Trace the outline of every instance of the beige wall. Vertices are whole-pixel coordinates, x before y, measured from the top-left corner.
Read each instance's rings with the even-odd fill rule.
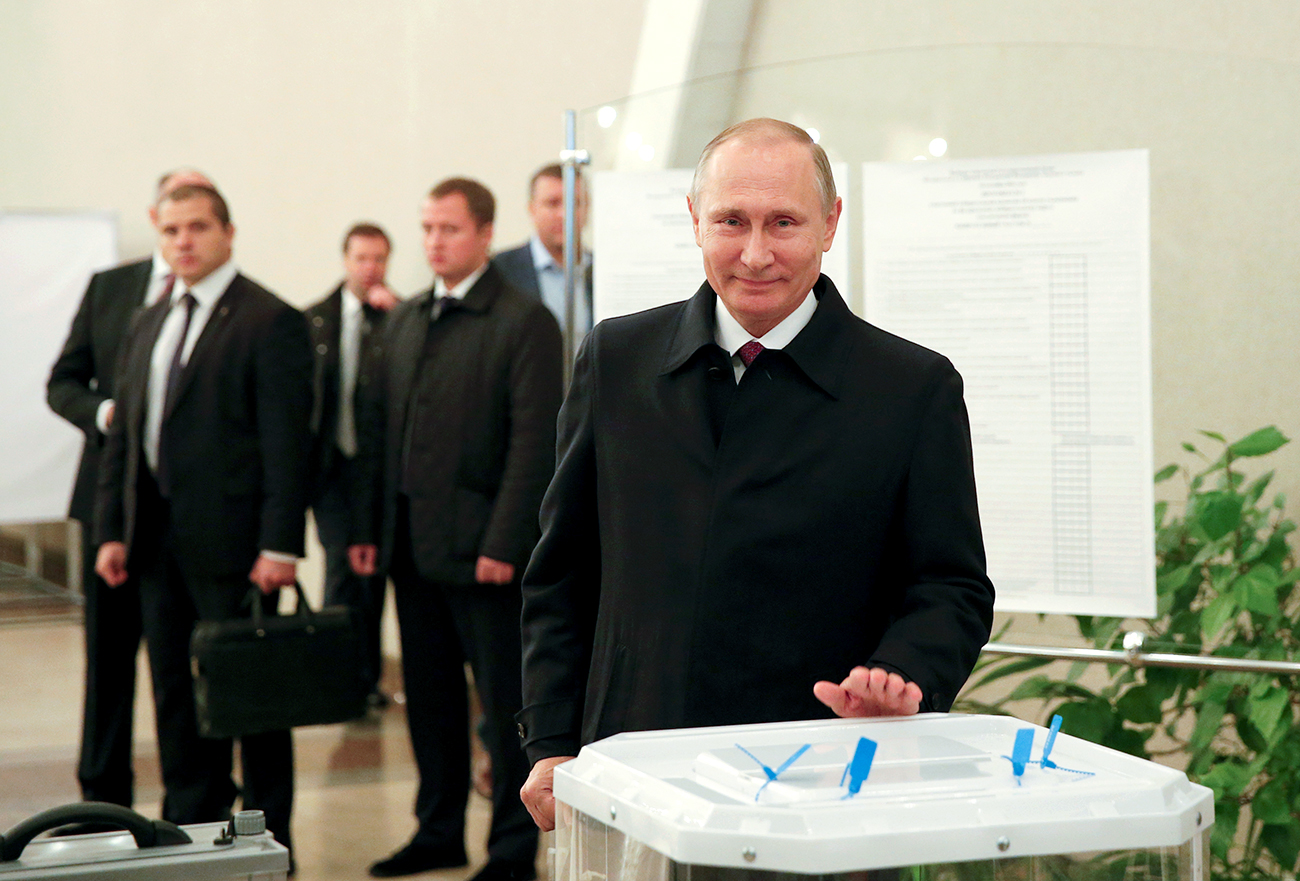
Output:
[[[760,71],[736,89],[734,115],[742,119],[788,99],[817,125],[857,147],[858,159],[909,159],[933,134],[948,137],[954,157],[1145,147],[1152,152],[1152,298],[1155,465],[1187,460],[1178,445],[1204,427],[1233,437],[1274,422],[1290,437],[1300,436],[1300,365],[1295,342],[1300,320],[1300,198],[1300,109],[1300,7],[1286,0],[1244,4],[1203,0],[1143,0],[1135,3],[1092,0],[887,0],[763,0],[755,3],[743,65]],[[1300,442],[1275,456],[1280,488],[1300,500]]]
[[[635,60],[642,5],[638,0],[613,6],[594,0],[500,0],[491,3],[418,0],[291,2],[284,0],[113,0],[3,0],[0,4],[0,208],[112,209],[121,217],[122,256],[146,254],[152,243],[144,212],[157,174],[179,164],[192,164],[211,174],[229,198],[237,229],[236,258],[245,271],[299,306],[319,297],[338,277],[340,235],[357,218],[377,219],[395,238],[391,280],[402,292],[415,292],[430,280],[418,246],[417,202],[436,180],[456,173],[479,177],[498,195],[497,245],[511,245],[529,234],[524,206],[527,177],[536,166],[556,159],[563,144],[562,112],[626,94]]]
[[[388,226],[397,243],[390,280],[406,293],[428,284],[416,239],[419,196],[442,175],[479,176],[499,194],[498,245],[510,245],[528,233],[522,198],[526,176],[561,147],[561,111],[610,101],[651,83],[658,58],[688,77],[718,71],[719,57],[759,72],[723,82],[710,96],[708,119],[770,111],[833,118],[830,144],[854,143],[860,159],[901,158],[911,138],[943,133],[959,156],[1143,147],[1152,149],[1153,310],[1156,464],[1179,458],[1178,443],[1205,427],[1235,435],[1273,421],[1290,435],[1300,434],[1293,390],[1299,383],[1293,330],[1300,322],[1300,249],[1295,245],[1300,186],[1300,8],[1288,0],[1241,3],[1188,0],[643,0],[613,5],[592,0],[327,2],[154,0],[0,0],[0,208],[96,208],[120,212],[123,256],[142,254],[151,246],[143,208],[157,172],[185,162],[209,171],[230,197],[238,229],[235,255],[246,271],[301,306],[320,295],[338,276],[338,237],[349,223],[364,216]],[[1282,488],[1300,498],[1300,443],[1277,457]],[[712,131],[683,131],[661,155],[692,154]],[[676,108],[683,122],[701,117]]]

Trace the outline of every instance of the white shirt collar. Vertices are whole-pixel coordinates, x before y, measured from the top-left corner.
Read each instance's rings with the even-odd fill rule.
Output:
[[[152,259],[151,271],[150,275],[151,283],[172,273],[171,267],[167,264],[160,251],[155,250]]]
[[[489,264],[486,260],[480,267],[452,288],[449,290],[441,277],[436,278],[434,288],[434,296],[450,296],[459,299],[463,299],[469,291],[484,273]]]
[[[238,270],[232,259],[225,263],[189,288],[178,278],[172,292],[171,300],[174,305],[187,289],[192,294],[201,306],[210,309],[234,280]]]
[[[817,299],[810,290],[799,305],[787,317],[757,340],[767,349],[780,349],[789,344],[808,323],[816,309]],[[735,356],[740,347],[755,337],[751,336],[731,314],[719,297],[715,307],[715,322],[714,339],[730,355]]]
[[[349,318],[362,312],[363,305],[360,299],[343,283],[341,290],[341,305],[342,315]]]

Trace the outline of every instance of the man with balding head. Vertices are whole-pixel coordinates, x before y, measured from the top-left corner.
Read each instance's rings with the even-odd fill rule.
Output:
[[[826,155],[801,128],[760,118],[731,127],[705,147],[687,202],[708,281],[687,301],[603,322],[590,334],[560,415],[557,471],[542,506],[542,537],[524,578],[524,706],[518,718],[533,770],[520,795],[543,830],[554,826],[553,770],[583,744],[623,731],[855,716],[898,715],[948,710],[989,634],[993,599],[979,526],[968,425],[960,377],[946,358],[873,327],[852,314],[819,263],[834,238],[841,210]]]
[[[81,748],[77,774],[84,800],[133,805],[132,739],[136,659],[141,638],[139,599],[134,580],[110,591],[94,573],[97,546],[93,539],[94,497],[101,451],[115,412],[113,371],[119,346],[135,311],[158,300],[170,283],[172,271],[157,248],[152,256],[97,273],[91,278],[61,352],[52,369],[47,386],[47,400],[52,410],[84,432],[85,441],[68,514],[81,524],[86,668]],[[151,224],[157,225],[157,201],[182,185],[212,185],[208,178],[197,170],[181,168],[162,175],[157,184],[154,203],[147,209]]]

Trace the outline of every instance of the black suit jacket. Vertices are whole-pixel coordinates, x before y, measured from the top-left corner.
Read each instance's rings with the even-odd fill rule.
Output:
[[[530,241],[525,241],[522,245],[496,254],[492,259],[493,264],[500,270],[507,282],[522,292],[540,300],[540,289],[532,256]]]
[[[985,568],[961,378],[946,358],[858,320],[825,275],[813,289],[820,301],[808,325],[785,349],[764,351],[736,385],[730,358],[713,340],[715,294],[706,283],[690,301],[600,323],[585,341],[560,418],[559,463],[542,508],[543,536],[524,578],[524,725],[530,758],[575,754],[579,745],[621,731],[829,717],[811,691],[815,680],[841,681],[856,664],[890,669],[921,686],[924,710],[946,710],[967,676],[990,631],[993,593]]]
[[[340,454],[337,444],[341,374],[340,356],[340,340],[342,324],[342,301],[345,291],[341,283],[333,291],[305,311],[311,339],[313,359],[313,405],[310,420],[310,429],[313,440],[311,488],[310,498],[314,501],[318,499],[327,475],[332,473]],[[370,327],[365,330],[359,350],[357,381],[354,402],[364,397],[366,387],[372,382],[378,356],[383,316],[381,312],[370,320]]]
[[[433,377],[431,400],[438,414],[437,455],[413,461],[410,506],[412,552],[420,575],[433,581],[473,584],[476,559],[482,555],[523,569],[539,535],[538,508],[554,468],[555,421],[562,393],[561,337],[557,323],[545,305],[511,288],[491,265],[462,300],[431,324],[432,290],[397,305],[385,321],[378,370],[360,409],[355,498],[371,498],[354,525],[355,542],[379,544],[381,569],[391,563],[406,418],[421,373]],[[427,337],[432,347],[429,362],[421,367]]]
[[[492,263],[500,270],[506,281],[522,292],[536,299],[542,299],[537,276],[537,271],[533,259],[530,240],[515,248],[500,252],[492,258]],[[593,290],[593,268],[589,261],[585,273],[585,282],[588,293],[589,301]]]
[[[248,573],[261,550],[303,554],[312,365],[306,323],[302,314],[248,278],[238,274],[216,303],[183,371],[170,413],[165,414],[162,427],[171,476],[170,523],[173,547],[191,585],[229,581],[246,591]],[[141,521],[139,486],[145,467],[143,440],[150,356],[170,302],[163,300],[138,315],[124,344],[118,371],[117,417],[106,444],[97,499],[97,542],[124,541],[132,552],[154,524]]]
[[[105,439],[96,423],[97,412],[103,400],[114,398],[114,370],[119,346],[127,331],[133,314],[142,304],[148,288],[152,267],[152,257],[100,272],[92,276],[74,319],[62,350],[52,368],[47,384],[47,402],[54,412],[81,430],[86,438],[69,508],[69,516],[82,522],[87,531],[92,528],[99,460]]]

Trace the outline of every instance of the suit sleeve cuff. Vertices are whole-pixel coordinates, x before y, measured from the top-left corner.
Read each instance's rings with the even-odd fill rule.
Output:
[[[294,554],[267,550],[260,551],[261,556],[273,562],[296,564],[299,558],[298,556]]]
[[[108,413],[114,408],[114,400],[110,398],[100,402],[96,411],[95,422],[96,426],[101,434],[107,434],[109,430]]]

